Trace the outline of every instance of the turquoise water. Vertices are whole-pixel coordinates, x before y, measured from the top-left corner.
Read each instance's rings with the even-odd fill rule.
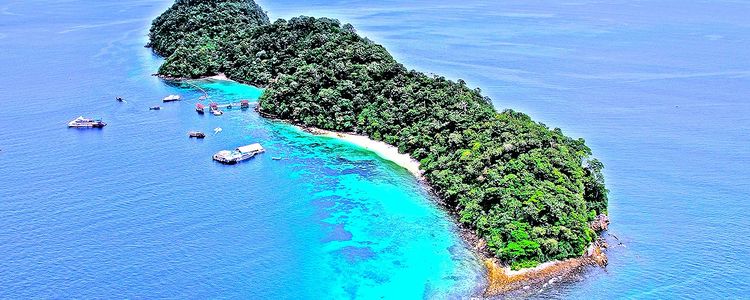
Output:
[[[311,261],[303,263],[299,271],[315,279],[309,283],[319,291],[305,295],[342,298],[383,296],[416,298],[457,296],[473,293],[481,279],[481,269],[474,257],[457,238],[455,228],[446,214],[436,208],[430,195],[406,170],[350,143],[330,138],[313,136],[286,124],[264,120],[253,112],[233,119],[254,129],[263,127],[270,132],[260,135],[250,133],[254,141],[261,141],[267,150],[266,161],[271,155],[282,159],[271,164],[285,178],[283,182],[273,183],[275,187],[291,184],[288,188],[295,191],[296,205],[304,206],[315,222],[301,224],[306,235],[314,233],[315,238],[301,252]],[[198,85],[212,95],[223,95],[217,102],[225,102],[260,94],[257,88],[224,81],[205,82],[197,81]],[[256,170],[261,177],[269,170]],[[317,230],[305,229],[313,225]]]
[[[231,111],[220,117],[195,115],[192,102],[161,104],[159,99],[174,92],[195,100],[201,94],[193,88],[170,85],[151,76],[161,61],[143,47],[150,20],[171,4],[167,1],[10,1],[0,2],[0,103],[5,107],[0,122],[0,298],[459,298],[473,291],[482,273],[479,265],[454,232],[455,227],[408,172],[364,150],[336,140],[310,136],[289,126],[261,119],[253,112]],[[584,137],[607,167],[605,173],[611,193],[610,215],[613,220],[610,239],[610,264],[605,270],[591,269],[575,280],[552,285],[532,295],[538,298],[639,298],[743,298],[750,293],[747,200],[750,190],[748,155],[750,122],[750,37],[747,1],[684,2],[675,0],[546,2],[540,1],[378,1],[278,1],[259,1],[273,18],[306,14],[337,17],[354,24],[360,32],[381,43],[409,67],[462,79],[485,90],[499,108],[516,108],[575,137]],[[269,152],[231,168],[210,161],[212,153],[259,141]],[[258,98],[259,89],[225,82],[197,82],[219,102]],[[65,123],[81,114],[106,118],[110,125],[103,130],[67,130]],[[186,139],[189,129],[211,133],[204,141]],[[163,105],[162,111],[147,111],[151,105]],[[116,96],[126,97],[126,104],[113,101]]]

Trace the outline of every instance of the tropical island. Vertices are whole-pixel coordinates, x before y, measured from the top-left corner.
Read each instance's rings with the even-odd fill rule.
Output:
[[[468,240],[479,253],[512,270],[532,268],[544,263],[584,257],[591,254],[601,231],[606,229],[607,194],[602,173],[603,164],[595,159],[583,140],[566,137],[561,130],[533,121],[528,115],[512,110],[498,111],[479,88],[472,89],[462,80],[454,81],[408,69],[393,58],[384,47],[358,34],[353,26],[334,19],[304,16],[272,22],[260,6],[251,0],[179,0],[152,22],[148,47],[166,59],[158,74],[168,78],[199,78],[222,74],[233,80],[265,88],[257,109],[264,116],[307,127],[362,135],[389,144],[418,161],[426,183],[432,188],[448,210],[454,213],[460,226],[470,233]],[[512,283],[505,274],[496,284]],[[499,277],[491,265],[489,279]]]

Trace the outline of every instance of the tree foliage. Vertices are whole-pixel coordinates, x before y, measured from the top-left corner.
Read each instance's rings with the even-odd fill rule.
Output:
[[[603,165],[595,159],[583,140],[566,137],[559,128],[551,129],[522,113],[511,110],[497,111],[479,89],[471,89],[461,79],[457,82],[407,69],[396,61],[383,47],[357,34],[352,25],[327,18],[300,17],[271,22],[253,1],[180,1],[154,21],[151,31],[151,47],[168,58],[160,70],[161,74],[180,77],[196,77],[223,72],[233,79],[267,87],[260,100],[260,110],[275,117],[325,129],[359,133],[395,146],[420,161],[427,180],[460,217],[460,221],[486,240],[489,248],[496,256],[516,267],[529,267],[545,261],[580,256],[596,236],[587,223],[607,209],[607,192],[601,172]]]

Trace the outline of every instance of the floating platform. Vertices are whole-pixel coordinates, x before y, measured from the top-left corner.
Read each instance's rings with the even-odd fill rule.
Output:
[[[250,145],[239,147],[232,151],[226,150],[221,151],[213,155],[213,160],[224,164],[231,165],[235,164],[242,161],[252,158],[256,155],[265,152],[265,150],[260,144],[256,143]]]
[[[209,108],[225,109],[229,109],[230,110],[236,108],[244,109],[248,109],[250,106],[250,104],[249,100],[242,100],[239,102],[237,102],[220,104],[213,102],[209,104]]]

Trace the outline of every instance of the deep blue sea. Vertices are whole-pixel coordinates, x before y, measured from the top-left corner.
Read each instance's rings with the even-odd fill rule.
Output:
[[[467,298],[482,281],[483,268],[457,234],[455,225],[424,188],[404,169],[354,145],[332,139],[312,136],[289,126],[260,118],[255,112],[234,110],[219,117],[197,115],[192,108],[200,94],[193,86],[168,84],[152,76],[162,61],[145,48],[150,21],[170,5],[170,1],[134,0],[106,1],[5,1],[0,2],[0,201],[0,298],[243,298],[272,299],[383,298]],[[742,298],[750,296],[750,174],[750,1],[605,0],[549,1],[323,1],[259,0],[273,19],[300,15],[331,16],[356,25],[360,33],[382,44],[408,67],[465,80],[491,97],[498,109],[515,108],[572,136],[584,138],[605,165],[610,196],[609,267],[591,269],[572,281],[553,284],[533,293],[532,297],[597,299]],[[261,90],[227,81],[192,81],[220,103],[259,97]],[[258,141],[269,152],[237,166],[220,166],[209,159],[214,152]],[[66,122],[80,115],[102,117],[110,124],[102,130],[66,129]],[[206,140],[189,140],[185,134],[192,129],[208,132]],[[175,92],[186,100],[162,105],[160,98]],[[161,104],[162,111],[147,110]]]

